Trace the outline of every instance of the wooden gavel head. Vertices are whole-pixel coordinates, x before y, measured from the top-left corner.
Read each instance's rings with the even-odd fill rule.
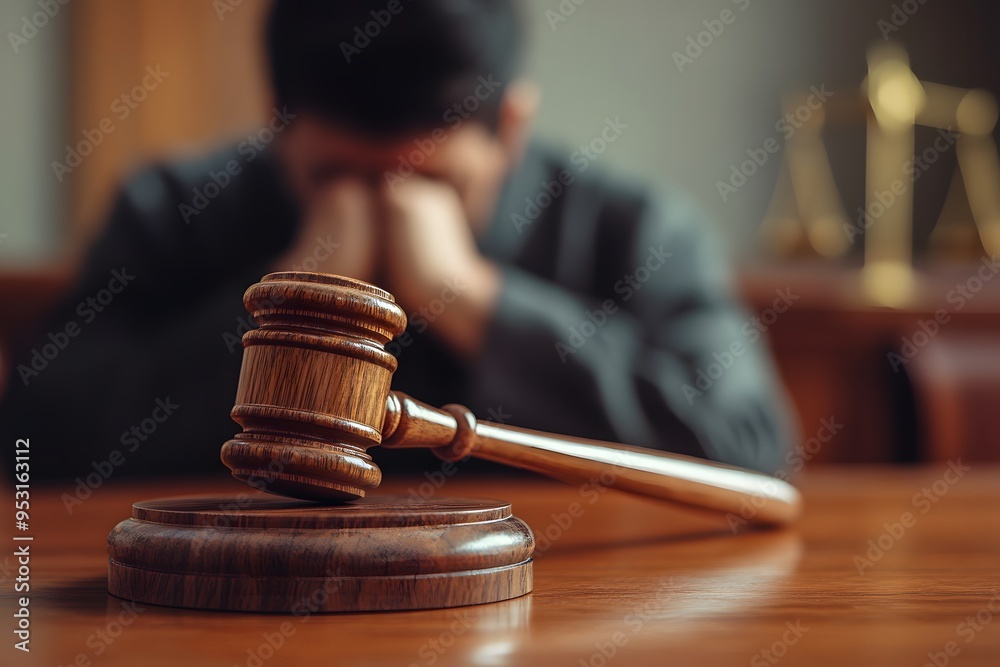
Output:
[[[243,336],[244,355],[232,417],[244,430],[223,445],[221,457],[235,477],[259,489],[294,497],[318,500],[349,500],[362,497],[381,482],[381,473],[365,450],[380,443],[392,375],[398,363],[384,346],[406,329],[406,315],[389,293],[366,282],[332,275],[303,272],[281,272],[269,274],[245,292],[244,304],[259,326]]]
[[[782,524],[794,520],[800,510],[800,495],[791,485],[767,475],[673,453],[601,441],[556,435],[477,420],[467,408],[454,404],[435,409],[389,388],[397,363],[385,346],[405,330],[406,316],[389,293],[365,282],[326,274],[285,272],[269,274],[245,292],[244,303],[260,327],[243,335],[244,357],[232,417],[244,430],[222,447],[222,459],[235,477],[261,490],[307,500],[338,501],[359,499],[379,485],[382,475],[366,451],[369,447],[427,447],[446,460],[459,460],[471,455],[579,484],[598,478],[606,486],[682,505],[726,513],[760,524]]]

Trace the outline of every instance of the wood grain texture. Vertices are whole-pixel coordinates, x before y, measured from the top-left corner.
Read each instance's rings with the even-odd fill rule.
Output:
[[[442,459],[455,461],[470,455],[538,472],[574,484],[610,476],[606,486],[699,509],[742,516],[752,524],[781,525],[796,520],[802,508],[798,491],[787,482],[754,472],[679,455],[614,443],[561,436],[476,420],[467,408],[455,404],[436,409],[389,389],[396,362],[384,346],[405,329],[405,315],[388,292],[360,281],[326,274],[287,272],[270,274],[247,290],[244,304],[261,327],[244,335],[244,357],[233,415],[244,431],[223,445],[221,457],[236,478],[264,491],[310,500],[339,501],[362,497],[379,485],[381,474],[365,449],[380,444],[385,447],[431,447]]]
[[[398,363],[383,347],[405,329],[406,317],[387,292],[361,281],[323,274],[290,272],[270,274],[247,290],[243,303],[260,327],[243,335],[244,355],[232,418],[243,427],[243,432],[223,445],[221,457],[237,479],[274,493],[313,500],[349,500],[362,497],[380,484],[381,474],[364,449],[379,443],[391,376]]]
[[[264,53],[260,46],[262,24],[268,5],[262,2],[218,3],[183,2],[166,4],[152,0],[94,0],[77,6],[69,3],[62,19],[68,21],[67,83],[70,95],[66,110],[67,143],[78,144],[83,130],[98,128],[102,119],[111,119],[115,128],[86,159],[87,168],[76,171],[65,181],[71,195],[66,209],[70,225],[67,242],[73,255],[82,255],[92,237],[100,232],[122,177],[138,165],[173,156],[182,150],[232,140],[234,144],[265,127],[271,111]],[[170,74],[124,118],[108,105],[142,83],[146,65],[159,66]]]
[[[331,612],[439,608],[486,603],[518,597],[530,591],[533,536],[525,524],[511,514],[508,502],[470,499],[423,500],[413,497],[395,496],[367,499],[351,505],[327,506],[257,494],[241,498],[236,496],[172,498],[134,503],[132,517],[118,524],[108,536],[110,593],[140,603],[214,610],[269,612]]]
[[[913,497],[942,477],[946,465],[925,468],[808,470],[800,483],[806,500],[804,518],[791,529],[733,534],[725,523],[626,494],[603,493],[541,480],[479,479],[458,471],[433,496],[503,496],[536,535],[533,593],[496,604],[436,610],[350,614],[277,615],[207,612],[128,603],[107,594],[107,534],[138,498],[176,494],[239,494],[243,486],[233,480],[116,484],[114,478],[69,515],[61,498],[65,488],[32,489],[32,654],[14,653],[10,641],[0,642],[0,665],[71,666],[80,655],[94,667],[208,667],[305,665],[459,667],[471,665],[553,667],[601,664],[598,645],[624,638],[605,667],[658,665],[747,667],[797,622],[809,630],[774,663],[778,667],[921,666],[953,640],[961,650],[948,667],[995,667],[1000,650],[1000,618],[995,617],[967,642],[955,628],[988,607],[1000,580],[1000,469],[975,466],[924,514],[913,506]],[[862,575],[853,562],[907,510],[919,519]],[[10,578],[0,591],[0,613],[9,621],[16,606],[16,559],[5,551],[0,560]],[[416,479],[386,479],[384,491],[406,495],[421,488]],[[583,510],[567,524],[565,515],[576,502]]]

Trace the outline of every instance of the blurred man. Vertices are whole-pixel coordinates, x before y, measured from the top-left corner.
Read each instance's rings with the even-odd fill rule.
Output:
[[[411,318],[409,330],[390,348],[401,360],[393,386],[432,404],[464,403],[483,419],[685,453],[769,471],[779,468],[788,444],[782,402],[762,343],[747,339],[747,317],[734,302],[723,262],[708,239],[709,224],[676,193],[614,182],[595,173],[595,154],[629,130],[619,118],[609,118],[592,143],[566,156],[528,140],[539,94],[517,76],[520,29],[509,0],[346,3],[278,0],[268,20],[267,43],[275,105],[262,131],[203,160],[156,166],[139,173],[123,188],[103,236],[96,242],[72,295],[13,363],[2,420],[5,438],[30,437],[47,474],[72,478],[119,469],[124,473],[219,470],[218,447],[237,429],[229,419],[241,360],[240,336],[250,324],[242,307],[242,292],[266,272],[296,268],[358,277],[390,290]],[[434,466],[427,452],[381,452],[381,466]]]

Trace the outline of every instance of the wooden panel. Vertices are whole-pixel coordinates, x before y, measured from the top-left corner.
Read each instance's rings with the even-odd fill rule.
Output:
[[[268,113],[268,96],[262,48],[262,18],[268,3],[258,0],[242,1],[220,17],[216,8],[230,3],[187,0],[164,2],[154,0],[92,0],[71,4],[72,38],[70,51],[71,107],[67,139],[71,146],[84,139],[83,132],[97,129],[106,118],[114,127],[72,173],[66,175],[65,182],[70,188],[72,237],[68,240],[71,252],[79,252],[86,240],[99,230],[114,190],[129,171],[154,158],[223,141],[262,124]],[[148,67],[167,73],[133,108],[116,101],[143,83]]]
[[[1000,383],[1000,281],[987,281],[967,298],[954,290],[976,276],[981,264],[939,267],[920,275],[919,297],[905,309],[874,308],[862,300],[857,271],[847,267],[804,265],[745,270],[740,278],[751,312],[761,312],[772,304],[775,289],[790,289],[798,298],[767,332],[779,370],[798,414],[804,440],[813,437],[823,418],[835,417],[844,428],[812,458],[817,462],[902,462],[934,460],[962,455],[970,459],[1000,461],[1000,442],[986,426],[991,418],[990,389]],[[944,340],[966,341],[969,335],[979,340],[979,356],[958,353],[963,343],[945,345]],[[925,344],[921,322],[932,329],[936,312],[945,318]],[[905,340],[921,343],[910,350],[912,357],[901,354]],[[893,364],[888,354],[900,354]],[[956,413],[955,402],[965,403]]]
[[[1000,340],[995,336],[987,336],[982,332],[946,332],[935,337],[911,363],[909,368],[917,401],[917,421],[921,425],[920,434],[926,461],[945,461],[962,457],[966,460],[981,461],[1000,461],[1000,421],[997,414],[1000,409]]]

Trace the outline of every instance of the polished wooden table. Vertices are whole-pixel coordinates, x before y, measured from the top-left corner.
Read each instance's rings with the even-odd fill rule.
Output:
[[[238,483],[217,479],[168,484],[106,483],[70,515],[59,496],[73,488],[35,488],[32,507],[31,654],[12,649],[17,563],[10,546],[0,556],[4,629],[0,665],[250,666],[299,665],[615,665],[1000,665],[1000,580],[1000,468],[940,466],[916,469],[822,469],[800,479],[807,503],[806,515],[794,530],[733,534],[726,523],[684,513],[593,486],[582,488],[526,479],[480,481],[457,474],[438,489],[429,484],[422,490],[450,496],[497,497],[512,500],[515,512],[532,526],[538,541],[534,592],[519,599],[477,607],[415,612],[286,616],[192,611],[126,603],[106,594],[106,535],[138,499],[167,495],[244,491]],[[387,484],[388,490],[405,493],[419,482]]]

